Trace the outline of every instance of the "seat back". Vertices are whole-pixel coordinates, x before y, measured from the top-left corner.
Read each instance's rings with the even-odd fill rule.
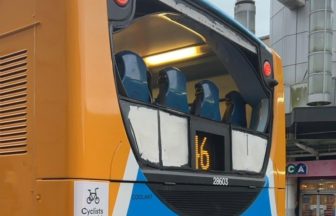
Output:
[[[120,79],[120,83],[121,93],[130,98],[133,99],[139,100],[143,102],[151,102],[151,95],[150,90],[148,84],[148,70],[143,60],[140,56],[133,52],[129,51],[122,51],[117,53],[115,57],[117,66],[118,74]]]
[[[225,97],[227,101],[227,106],[226,110],[224,114],[223,121],[225,122],[236,126],[245,127],[247,126],[246,115],[246,108],[245,110],[246,103],[239,92],[235,91],[231,91]]]
[[[173,67],[169,67],[164,69],[159,72],[159,94],[157,100],[158,104],[183,112],[188,113],[188,103],[186,87],[186,78],[183,72],[178,69]]]
[[[220,121],[221,117],[220,118],[219,99],[219,91],[216,85],[212,82],[208,80],[204,80],[199,82],[195,85],[196,95],[196,97],[194,101],[192,106],[191,113],[197,116],[203,117],[209,119],[217,121]]]

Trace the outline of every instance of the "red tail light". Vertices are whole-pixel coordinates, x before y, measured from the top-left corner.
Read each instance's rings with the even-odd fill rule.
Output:
[[[267,61],[265,61],[263,67],[263,72],[266,77],[270,77],[272,74],[272,68],[271,64]]]
[[[118,6],[123,7],[127,5],[128,4],[128,0],[114,0],[115,2]]]

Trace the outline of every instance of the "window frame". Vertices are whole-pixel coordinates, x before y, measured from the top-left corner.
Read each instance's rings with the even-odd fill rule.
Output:
[[[262,171],[259,173],[250,172],[246,171],[234,171],[232,168],[232,155],[231,148],[229,148],[230,158],[230,169],[225,168],[226,171],[219,173],[223,175],[230,174],[237,175],[246,174],[254,176],[264,176],[267,168],[268,162],[267,158],[269,158],[271,146],[273,115],[273,90],[267,85],[267,81],[264,80],[261,74],[259,74],[260,82],[269,98],[269,112],[271,113],[269,116],[269,125],[268,127],[270,132],[268,134],[260,133],[256,131],[252,131],[246,128],[235,127],[231,125],[226,125],[230,128],[230,132],[234,129],[245,131],[244,132],[260,135],[267,138],[267,147],[264,161]],[[256,53],[260,59],[266,58],[260,56],[268,52],[268,57],[270,61],[273,61],[270,57],[269,51],[264,50],[248,39],[233,30],[215,17],[208,15],[207,18],[222,25],[227,27],[224,29],[229,29],[229,36],[231,33],[235,36],[238,36],[238,38],[243,38],[245,42],[255,47],[255,51],[252,47],[249,50]],[[179,113],[178,111],[172,110],[168,108],[153,104],[148,104],[144,103],[121,96],[118,94],[119,101],[126,101],[135,103],[140,105],[158,109],[175,115],[179,115],[188,118],[188,126],[190,130],[191,127],[190,123],[193,116],[189,114]],[[203,171],[196,170],[192,167],[178,167],[180,168],[172,167],[162,167],[162,157],[160,152],[160,165],[158,166],[143,160],[139,154],[135,154],[138,161],[143,168],[147,167],[152,168],[168,170],[190,171],[194,172],[197,171],[201,172]],[[176,1],[170,0],[157,0],[166,4],[174,9],[178,11],[183,15],[188,17],[197,22],[193,17],[189,16],[183,9],[179,8],[177,3],[174,8],[174,6],[171,5]],[[113,46],[113,26],[114,25],[110,24],[110,30],[112,57],[114,61]],[[192,165],[193,159],[192,149],[190,148],[191,144],[190,138],[188,142],[189,150],[189,164]],[[217,31],[217,35],[218,34],[232,41],[237,44],[237,39],[233,39],[224,34]],[[192,4],[188,4],[184,1],[177,0],[177,2],[181,2],[184,5],[188,5],[188,7],[192,8]],[[132,144],[132,148],[136,153],[137,151],[134,145],[134,140],[130,139]],[[259,62],[259,68],[256,68],[257,72],[260,71],[261,63],[260,65],[261,59]],[[230,133],[230,139],[229,146],[232,146],[231,135]],[[218,172],[208,171],[212,173],[218,174]],[[212,25],[203,25],[208,28]],[[189,137],[191,132],[188,129]],[[193,10],[197,11],[198,9],[194,8]],[[201,12],[197,12],[198,14],[202,14]],[[220,122],[220,124],[226,124],[221,122]],[[126,123],[124,118],[125,125]],[[117,78],[115,74],[116,80]],[[160,149],[161,152],[161,146]]]

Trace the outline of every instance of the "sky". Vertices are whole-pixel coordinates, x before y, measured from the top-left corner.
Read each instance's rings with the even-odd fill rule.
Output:
[[[269,35],[270,31],[270,0],[255,0],[256,4],[256,35],[260,37],[261,36]],[[237,0],[213,0],[213,2],[224,9],[227,14],[233,17],[234,17],[234,5],[236,1]]]

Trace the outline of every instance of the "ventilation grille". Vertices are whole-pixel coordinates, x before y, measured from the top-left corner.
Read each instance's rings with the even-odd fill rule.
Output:
[[[27,49],[15,52],[0,57],[0,156],[3,155],[18,154],[27,152]]]
[[[172,186],[156,184],[151,184],[150,187],[160,199],[179,215],[194,216],[202,216],[206,215],[217,216],[230,216],[241,215],[253,202],[261,191],[261,188],[232,187],[205,186],[197,185],[176,185]]]
[[[177,211],[179,215],[198,216],[210,215],[215,216],[232,216],[239,215],[243,210],[248,208],[256,197],[258,193],[250,192],[232,192],[210,191],[159,191],[159,193],[165,201]]]

